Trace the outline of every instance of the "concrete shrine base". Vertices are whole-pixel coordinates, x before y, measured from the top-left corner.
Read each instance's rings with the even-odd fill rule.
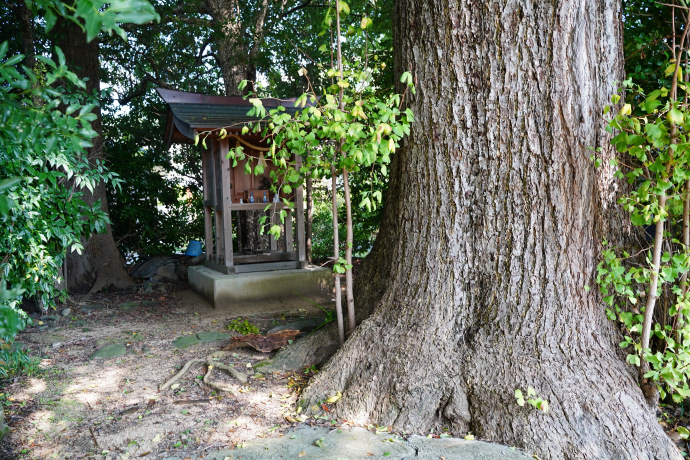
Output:
[[[189,266],[188,271],[189,286],[205,298],[217,309],[232,310],[234,305],[250,302],[258,302],[277,299],[304,302],[303,296],[320,303],[330,304],[333,293],[333,282],[332,271],[326,268],[310,266],[303,269],[292,269],[261,272],[239,273],[226,275],[204,266]]]

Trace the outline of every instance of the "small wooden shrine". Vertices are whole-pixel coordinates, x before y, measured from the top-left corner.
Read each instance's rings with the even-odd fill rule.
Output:
[[[201,160],[202,164],[205,234],[206,266],[220,273],[228,274],[302,268],[306,267],[303,190],[301,186],[297,188],[289,195],[281,194],[277,199],[270,189],[270,172],[276,168],[269,162],[261,176],[245,173],[246,160],[238,161],[234,168],[228,157],[229,150],[239,144],[243,146],[246,155],[260,159],[267,146],[258,135],[242,135],[241,130],[246,123],[257,119],[246,115],[252,105],[240,97],[211,96],[158,88],[158,92],[169,108],[165,131],[165,140],[168,145],[179,143],[193,143],[196,135],[201,134],[205,139],[206,148],[202,149]],[[238,213],[244,211],[264,211],[268,204],[271,223],[283,226],[280,242],[271,236],[268,251],[246,251],[239,242],[241,238],[234,238],[233,227],[236,233],[240,228]],[[294,100],[263,99],[264,106],[268,109],[284,105],[287,111],[293,111]],[[279,212],[285,208],[287,214],[284,224],[280,223]],[[219,128],[225,128],[229,135],[221,139],[218,135]],[[284,205],[283,197],[294,204],[294,209]],[[295,156],[293,160],[298,168],[301,164],[301,157]]]

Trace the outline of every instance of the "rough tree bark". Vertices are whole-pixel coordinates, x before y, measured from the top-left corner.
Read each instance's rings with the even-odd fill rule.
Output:
[[[635,371],[617,354],[616,333],[594,291],[585,290],[593,281],[601,239],[620,231],[621,225],[608,213],[616,199],[610,169],[596,170],[589,160],[588,147],[600,147],[611,153],[601,117],[602,109],[622,72],[620,9],[618,0],[594,0],[535,2],[528,0],[461,1],[457,0],[397,0],[394,19],[397,70],[411,70],[417,79],[417,95],[409,100],[416,117],[411,134],[393,165],[393,178],[382,227],[372,258],[359,276],[358,305],[374,310],[304,392],[303,403],[309,406],[342,390],[334,412],[345,419],[393,426],[402,431],[426,434],[447,427],[460,434],[470,431],[482,438],[526,448],[543,458],[634,459],[682,458],[659,426],[638,385]],[[549,413],[517,405],[513,392],[531,386],[550,403]]]
[[[252,82],[256,81],[256,68],[255,63],[261,46],[263,42],[265,21],[268,8],[268,0],[257,0],[258,13],[254,19],[250,46],[243,35],[246,25],[242,23],[240,5],[237,0],[207,0],[206,5],[213,19],[218,36],[215,42],[218,50],[217,61],[223,76],[226,96],[240,96],[244,93],[238,88],[243,79]],[[238,224],[241,228],[241,240],[239,244],[240,251],[261,252],[268,250],[270,242],[267,234],[261,234],[260,218],[267,213],[261,211],[240,211],[238,215]],[[250,84],[247,89],[251,88]]]
[[[132,286],[133,282],[124,269],[124,261],[115,243],[110,225],[106,225],[106,233],[91,235],[84,245],[85,250],[80,255],[75,252],[68,254],[67,262],[67,284],[71,291],[82,293],[87,292],[92,293],[108,287],[123,288]],[[100,90],[99,49],[97,39],[87,44],[85,33],[74,24],[62,20],[55,28],[54,35],[58,44],[65,54],[68,66],[81,78],[88,78],[86,91],[89,95],[95,90]],[[99,107],[93,111],[99,116],[92,124],[93,129],[100,135],[92,140],[94,146],[89,149],[89,159],[103,159],[103,142]],[[105,186],[102,182],[94,188],[93,194],[85,190],[85,201],[91,205],[99,201],[102,210],[109,214]]]
[[[211,15],[218,34],[215,42],[218,50],[217,61],[223,76],[226,95],[231,96],[243,95],[238,87],[242,80],[256,81],[256,67],[255,62],[263,43],[265,23],[268,10],[268,0],[257,0],[257,14],[253,19],[250,44],[244,35],[246,25],[242,21],[239,0],[207,0],[206,5]]]
[[[237,0],[207,0],[207,7],[213,19],[218,35],[215,41],[217,48],[217,61],[223,76],[226,96],[235,96],[242,95],[238,87],[242,80],[254,81],[255,77],[255,70],[253,66],[249,66],[247,48],[242,35],[244,30],[240,15],[239,4]]]

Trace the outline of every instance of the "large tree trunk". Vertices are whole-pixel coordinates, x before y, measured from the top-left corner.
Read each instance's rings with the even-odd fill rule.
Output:
[[[115,243],[109,223],[105,233],[91,235],[84,245],[85,249],[81,255],[74,252],[68,254],[66,279],[70,290],[78,293],[93,292],[109,287],[124,288],[134,285],[124,268],[124,261]],[[100,90],[100,82],[99,49],[97,39],[87,44],[85,33],[73,23],[62,21],[56,26],[54,34],[58,43],[65,55],[69,68],[81,78],[88,78],[86,92],[90,94]],[[90,160],[103,159],[103,142],[99,107],[93,111],[99,116],[92,124],[93,129],[100,135],[92,140],[93,146],[88,153]],[[89,205],[100,201],[100,208],[109,215],[105,185],[102,181],[94,189],[93,194],[85,189],[85,200]]]
[[[254,81],[256,77],[254,66],[249,62],[247,48],[242,35],[244,30],[240,14],[240,7],[237,0],[207,0],[207,7],[213,19],[218,34],[215,41],[217,48],[217,60],[223,76],[226,96],[238,96],[243,94],[238,87],[242,80]]]
[[[359,305],[374,310],[305,391],[303,402],[309,406],[342,390],[335,414],[350,420],[393,426],[402,431],[426,434],[446,427],[459,434],[470,431],[482,438],[526,448],[543,458],[636,459],[682,458],[657,422],[638,385],[635,371],[617,355],[616,333],[594,291],[587,292],[584,286],[593,284],[601,239],[621,230],[610,216],[615,198],[610,170],[593,168],[587,147],[601,147],[611,153],[600,115],[615,82],[622,76],[621,31],[618,0],[595,0],[536,2],[529,0],[470,1],[444,0],[397,0],[395,41],[398,70],[410,69],[418,80],[418,93],[409,100],[417,118],[411,134],[393,165],[393,178],[381,232],[371,260],[360,276]],[[548,413],[516,404],[515,391],[530,386],[551,405]]]
[[[247,91],[253,90],[253,83],[256,79],[256,72],[255,61],[260,47],[263,42],[265,17],[267,12],[268,4],[267,0],[261,0],[258,14],[253,25],[252,47],[247,44],[243,36],[245,29],[240,16],[240,6],[237,0],[206,0],[207,8],[212,17],[218,34],[215,41],[217,48],[217,62],[220,67],[224,82],[226,96],[240,96]],[[271,243],[267,234],[261,234],[260,218],[267,214],[262,211],[239,211],[237,224],[240,228],[241,241],[238,242],[240,252],[247,251],[255,253],[267,251]],[[244,92],[239,89],[239,85],[244,79],[250,82]]]

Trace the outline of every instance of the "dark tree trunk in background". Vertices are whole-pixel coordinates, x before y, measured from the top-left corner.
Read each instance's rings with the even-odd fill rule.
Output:
[[[408,100],[417,117],[410,136],[393,164],[392,182],[380,236],[370,260],[361,272],[358,305],[374,310],[310,385],[303,396],[309,406],[342,390],[343,396],[334,409],[337,416],[356,421],[393,426],[401,431],[424,434],[447,427],[459,435],[470,431],[481,438],[526,448],[543,458],[634,459],[681,458],[680,453],[663,432],[636,382],[636,371],[617,355],[616,333],[594,291],[584,289],[593,282],[603,236],[620,242],[622,223],[614,210],[616,193],[609,169],[596,170],[589,160],[588,147],[601,147],[611,155],[601,114],[616,81],[622,79],[621,28],[618,0],[593,0],[538,2],[527,0],[456,1],[450,0],[397,0],[394,24],[398,71],[411,70],[418,81],[417,94]],[[548,413],[516,404],[515,390],[531,387],[551,405]]]
[[[240,96],[252,89],[252,84],[256,79],[256,72],[255,61],[260,47],[263,42],[264,26],[268,5],[268,0],[260,0],[260,7],[251,27],[253,34],[249,43],[243,35],[248,27],[239,16],[240,12],[238,0],[207,0],[206,5],[212,17],[216,29],[217,63],[220,67],[224,82],[226,96]],[[240,228],[241,240],[239,244],[240,251],[261,252],[267,251],[270,246],[268,234],[261,234],[260,218],[267,214],[262,211],[239,211],[237,224]],[[239,90],[239,85],[244,80],[251,82],[244,91]]]
[[[34,31],[33,16],[31,12],[24,1],[17,1],[14,5],[16,15],[21,28],[22,38],[22,52],[26,57],[24,63],[25,65],[33,70],[35,63]]]
[[[242,94],[238,87],[242,80],[254,81],[256,77],[255,68],[248,63],[247,47],[243,40],[244,29],[242,19],[238,17],[239,11],[238,0],[207,0],[207,6],[215,25],[217,37],[215,41],[217,48],[217,62],[220,67],[224,81],[226,96],[237,96]]]
[[[115,244],[110,225],[106,225],[106,233],[92,235],[84,245],[85,249],[80,256],[75,252],[68,254],[67,283],[70,290],[76,292],[95,292],[108,287],[123,288],[132,286],[133,282],[124,269],[124,261]],[[60,22],[53,33],[57,43],[65,54],[68,67],[81,78],[88,78],[86,90],[88,94],[100,89],[99,64],[99,51],[97,39],[87,44],[84,32],[75,25],[67,22]],[[99,107],[93,111],[99,116],[92,124],[93,129],[100,135],[92,140],[94,145],[89,151],[89,159],[103,159],[103,142]],[[99,201],[102,210],[109,214],[104,182],[95,187],[93,194],[85,190],[85,201],[91,205]]]

